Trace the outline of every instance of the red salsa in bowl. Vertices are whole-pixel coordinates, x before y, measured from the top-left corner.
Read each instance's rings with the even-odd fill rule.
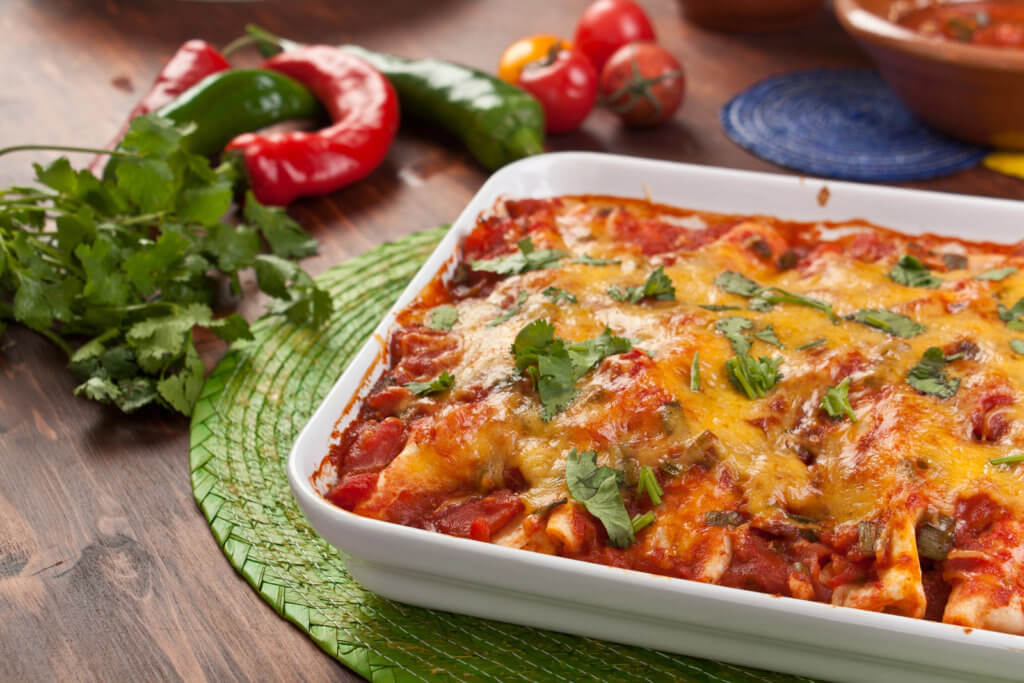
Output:
[[[1024,51],[1024,2],[959,2],[957,3],[939,4],[912,10],[899,17],[899,24],[923,35],[958,42],[982,46],[1019,49]]]

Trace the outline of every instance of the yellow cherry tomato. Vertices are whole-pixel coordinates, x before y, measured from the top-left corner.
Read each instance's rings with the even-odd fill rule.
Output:
[[[567,50],[571,48],[571,44],[554,35],[546,34],[538,34],[523,38],[509,45],[500,57],[497,75],[500,79],[514,85],[518,83],[519,76],[526,64],[545,58],[554,46]]]

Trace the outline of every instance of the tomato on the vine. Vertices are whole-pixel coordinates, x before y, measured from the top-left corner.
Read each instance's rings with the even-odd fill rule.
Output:
[[[634,43],[618,49],[607,63],[601,73],[599,89],[602,104],[617,114],[627,125],[639,127],[658,125],[671,117],[682,103],[685,90],[685,78],[681,65],[670,52],[653,43]]]
[[[554,47],[544,59],[527,64],[520,74],[518,85],[538,99],[545,112],[547,131],[551,133],[567,132],[577,128],[593,108],[597,97],[597,73],[586,56],[575,49],[567,50]]]
[[[623,46],[633,42],[656,40],[654,30],[644,10],[631,0],[597,0],[586,9],[579,20],[574,39],[575,47],[587,55],[596,70],[600,73],[604,65],[614,52]]]
[[[538,34],[536,35],[528,36],[516,41],[507,47],[500,57],[497,75],[502,80],[515,85],[525,65],[529,63],[544,58],[555,45],[560,49],[571,49],[571,45],[557,36],[549,34]]]

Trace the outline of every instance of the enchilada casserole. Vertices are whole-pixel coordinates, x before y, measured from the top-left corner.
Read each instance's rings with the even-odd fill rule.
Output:
[[[1024,271],[1024,244],[1002,245],[900,233],[856,222],[836,226],[690,211],[613,197],[581,196],[502,201],[479,217],[449,278],[439,275],[399,317],[386,345],[386,367],[349,423],[343,421],[315,479],[329,502],[360,515],[451,535],[650,573],[1024,635]]]

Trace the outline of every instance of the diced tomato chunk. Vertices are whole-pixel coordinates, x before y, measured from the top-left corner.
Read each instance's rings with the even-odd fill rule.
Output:
[[[676,249],[689,231],[685,228],[658,220],[638,219],[630,213],[620,212],[615,215],[613,224],[616,237],[622,241],[636,245],[646,255],[651,255],[663,253]]]
[[[476,538],[478,540],[489,540],[492,534],[499,531],[521,513],[524,506],[518,495],[508,490],[502,489],[482,498],[474,497],[455,505],[447,507],[435,513],[432,523],[434,530],[453,536]],[[479,536],[486,535],[486,539]]]
[[[506,200],[505,205],[506,210],[511,218],[518,218],[543,212],[550,221],[554,208],[561,205],[561,201],[556,198],[551,199],[512,199]]]
[[[956,509],[956,547],[970,547],[975,540],[986,532],[997,521],[1007,515],[1008,511],[983,492],[962,500],[958,501]]]
[[[326,498],[335,505],[347,510],[351,510],[360,502],[368,498],[375,489],[379,475],[377,471],[358,474],[348,474],[326,494]]]
[[[873,263],[897,250],[897,245],[892,239],[888,239],[875,231],[865,231],[853,235],[844,252],[851,258],[869,263]]]
[[[454,367],[459,358],[459,339],[445,331],[418,326],[399,330],[392,337],[390,349],[394,369],[392,375],[395,382],[401,384],[411,381],[426,381],[434,378],[444,370]]]
[[[516,242],[525,235],[525,229],[513,220],[490,217],[478,223],[476,228],[467,236],[463,243],[463,259],[468,261],[493,257],[501,253],[514,251]]]
[[[401,451],[405,444],[407,437],[404,423],[396,418],[390,417],[379,423],[368,423],[343,461],[339,470],[339,477],[351,473],[378,472],[389,464]]]
[[[394,385],[383,389],[374,394],[367,399],[366,404],[373,408],[379,414],[383,416],[395,416],[402,410],[403,406],[409,402],[413,396],[412,392],[403,386]]]
[[[479,517],[473,520],[470,526],[469,537],[476,541],[489,542],[491,537],[491,532],[490,523],[484,517]]]

